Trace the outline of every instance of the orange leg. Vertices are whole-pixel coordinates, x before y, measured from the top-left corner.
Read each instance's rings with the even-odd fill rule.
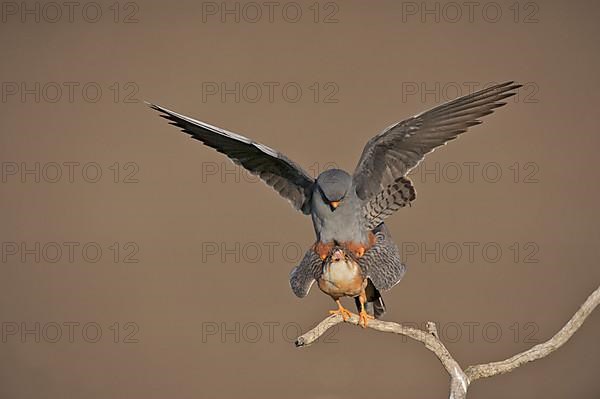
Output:
[[[369,319],[374,319],[374,317],[368,314],[365,310],[364,303],[365,305],[366,299],[366,294],[363,290],[359,296],[359,300],[361,305],[361,310],[359,314],[359,325],[366,329],[368,322]]]
[[[340,303],[339,298],[336,302],[338,306],[338,310],[332,310],[328,312],[331,314],[340,314],[342,317],[344,321],[345,321],[352,316],[352,313],[342,306],[341,301]]]
[[[322,260],[325,260],[334,246],[334,242],[324,243],[320,242],[315,243],[314,248],[314,250],[319,256]]]
[[[355,256],[359,258],[363,256],[367,248],[364,245],[351,242],[346,242],[345,244],[344,242],[344,247],[355,254]]]
[[[376,235],[369,231],[368,240],[369,240],[367,244],[356,243],[352,242],[345,242],[343,246],[349,250],[349,251],[354,253],[356,257],[361,258],[365,253],[369,249],[376,244]]]

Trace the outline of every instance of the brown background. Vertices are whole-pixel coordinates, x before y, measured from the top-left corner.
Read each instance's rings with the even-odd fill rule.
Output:
[[[438,320],[451,351],[463,365],[502,359],[533,346],[526,336],[543,341],[559,329],[600,281],[598,212],[600,197],[597,166],[600,53],[598,49],[600,6],[597,2],[539,2],[529,9],[521,1],[517,23],[510,2],[496,2],[503,15],[496,24],[482,18],[482,2],[469,23],[466,12],[453,24],[451,10],[438,3],[440,18],[403,15],[403,2],[338,2],[337,23],[314,23],[310,2],[302,3],[303,15],[299,23],[286,22],[277,11],[271,24],[265,14],[258,23],[221,21],[217,15],[202,21],[202,2],[137,2],[136,23],[121,23],[131,10],[122,1],[118,24],[108,2],[100,4],[104,14],[97,24],[83,21],[80,8],[71,24],[64,18],[55,23],[11,16],[0,25],[1,81],[43,86],[49,82],[95,82],[104,90],[98,102],[83,101],[78,89],[73,100],[50,103],[50,91],[36,102],[33,96],[9,96],[1,102],[1,160],[33,167],[51,162],[98,162],[104,175],[98,183],[87,183],[76,173],[74,182],[8,176],[1,185],[1,243],[96,243],[104,249],[98,263],[85,262],[79,249],[72,264],[64,253],[57,263],[9,255],[0,266],[0,318],[4,326],[48,327],[37,344],[33,335],[6,336],[0,347],[0,398],[196,398],[200,397],[381,398],[434,398],[447,396],[447,377],[436,359],[420,345],[392,336],[342,325],[330,342],[298,351],[286,337],[315,325],[333,304],[317,290],[300,302],[288,288],[288,274],[298,258],[292,248],[309,246],[314,238],[310,219],[301,216],[262,184],[203,175],[203,166],[231,167],[222,156],[179,134],[140,102],[127,104],[122,97],[136,87],[134,99],[155,101],[178,111],[243,134],[280,150],[305,167],[332,162],[351,171],[365,142],[384,127],[436,104],[457,84],[467,93],[465,82],[516,80],[529,84],[529,90],[466,135],[428,158],[428,168],[466,162],[499,163],[504,177],[492,184],[476,173],[474,181],[414,177],[419,200],[388,221],[396,242],[424,243],[430,248],[455,242],[498,243],[504,251],[498,263],[485,261],[477,250],[474,260],[410,256],[407,277],[385,297],[390,310],[385,319],[417,323]],[[597,398],[600,393],[600,315],[596,312],[567,345],[547,359],[471,387],[472,398]],[[202,98],[202,82],[296,82],[305,90],[295,104],[276,95],[274,102]],[[111,163],[138,165],[137,183],[112,182]],[[335,83],[338,103],[314,102],[308,85]],[[514,182],[509,165],[535,163],[537,183]],[[64,326],[62,338],[52,344],[52,324],[81,323],[70,343]],[[203,327],[233,328],[239,322],[240,343],[234,335],[203,337]],[[85,342],[80,326],[93,322],[103,329],[98,343]],[[204,250],[213,243],[240,248],[236,255],[208,255]],[[438,96],[405,95],[406,86],[435,88]],[[126,242],[138,245],[137,263],[123,263]],[[124,343],[127,321],[137,324],[136,343]],[[537,244],[536,263],[525,263],[524,245]],[[116,241],[122,250],[116,263],[108,247]],[[508,247],[516,241],[521,250],[516,263]],[[264,323],[277,323],[271,343]],[[109,88],[115,81],[121,85],[117,102]],[[118,322],[120,334],[116,344],[110,326]],[[321,19],[334,8],[321,1]],[[270,259],[265,244],[278,243]],[[478,323],[470,343],[468,323]],[[255,328],[257,322],[262,334],[254,344]],[[530,13],[539,22],[523,23]],[[253,244],[263,249],[257,258]],[[287,257],[282,246],[292,247]]]

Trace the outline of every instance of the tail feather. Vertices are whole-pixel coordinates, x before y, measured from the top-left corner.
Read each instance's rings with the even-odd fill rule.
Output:
[[[381,295],[379,295],[377,299],[373,303],[372,301],[374,310],[373,315],[378,319],[385,313],[386,309],[385,304]],[[377,293],[379,294],[378,290]]]

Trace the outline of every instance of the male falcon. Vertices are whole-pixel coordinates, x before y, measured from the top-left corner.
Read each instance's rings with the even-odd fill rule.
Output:
[[[297,297],[305,297],[316,280],[321,290],[331,296],[339,308],[331,313],[339,313],[346,320],[350,312],[341,305],[339,299],[344,296],[355,297],[361,323],[365,328],[369,318],[381,316],[385,309],[379,290],[388,290],[400,281],[405,271],[398,248],[392,241],[384,222],[386,218],[415,199],[415,191],[407,175],[428,153],[454,139],[470,127],[481,123],[479,118],[492,113],[494,109],[506,104],[503,100],[515,94],[520,85],[510,82],[505,82],[456,99],[390,126],[369,140],[352,175],[340,169],[329,169],[313,179],[304,170],[278,151],[240,135],[188,117],[154,104],[148,104],[185,133],[229,157],[232,161],[258,176],[291,203],[293,207],[307,215],[311,215],[316,235],[316,242],[307,252],[300,264],[291,271],[290,284]]]

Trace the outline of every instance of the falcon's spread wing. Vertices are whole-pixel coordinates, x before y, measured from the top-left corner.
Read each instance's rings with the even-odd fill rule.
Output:
[[[371,139],[365,147],[354,173],[353,179],[357,194],[361,200],[368,200],[390,187],[399,177],[404,176],[420,162],[426,154],[454,139],[461,133],[465,132],[469,127],[481,123],[479,118],[492,113],[494,109],[506,104],[500,101],[517,93],[516,89],[521,86],[512,82],[506,82],[457,99],[439,106],[406,120],[392,125]]]
[[[258,176],[266,183],[272,187],[283,197],[289,200],[295,208],[306,214],[310,214],[310,197],[314,180],[303,170],[284,155],[277,151],[243,136],[237,134],[185,116],[154,104],[149,104],[151,108],[160,112],[162,117],[169,120],[171,124],[181,128],[183,132],[226,155],[235,163],[242,166],[252,173]]]
[[[309,292],[312,285],[318,277],[319,278],[322,271],[322,266],[323,262],[313,249],[311,247],[305,254],[300,264],[294,268],[292,270],[290,274],[290,285],[295,295],[303,299]]]
[[[377,290],[389,290],[401,280],[406,270],[406,266],[401,261],[401,256],[398,248],[391,239],[389,232],[383,223],[374,232],[376,237],[376,241],[375,245],[368,249],[358,261],[358,263],[364,275],[370,279]]]

